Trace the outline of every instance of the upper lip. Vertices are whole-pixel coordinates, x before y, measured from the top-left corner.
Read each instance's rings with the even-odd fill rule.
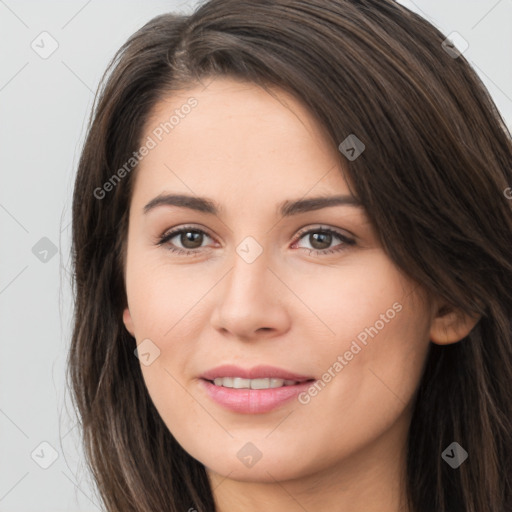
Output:
[[[262,365],[247,369],[232,365],[222,365],[209,370],[200,375],[201,378],[207,380],[212,381],[216,378],[227,377],[239,377],[247,379],[270,378],[274,378],[286,380],[291,380],[299,382],[313,380],[314,377],[299,375],[294,373],[277,367]]]

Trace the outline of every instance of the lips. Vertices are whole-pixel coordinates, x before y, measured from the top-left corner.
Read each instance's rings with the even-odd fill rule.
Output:
[[[312,377],[296,374],[287,370],[269,366],[258,366],[250,369],[246,369],[230,365],[224,365],[212,369],[202,374],[200,378],[201,386],[209,398],[224,408],[236,413],[249,414],[260,414],[269,412],[284,405],[306,389],[316,379]]]

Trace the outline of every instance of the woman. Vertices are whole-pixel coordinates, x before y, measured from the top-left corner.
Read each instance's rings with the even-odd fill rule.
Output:
[[[87,457],[108,511],[324,511],[492,512],[512,510],[512,249],[512,204],[506,193],[512,183],[510,134],[485,88],[465,60],[431,24],[389,0],[275,0],[255,3],[231,0],[210,0],[190,16],[162,15],[149,22],[128,40],[112,63],[95,107],[77,174],[72,211],[76,309],[68,372],[81,419]]]

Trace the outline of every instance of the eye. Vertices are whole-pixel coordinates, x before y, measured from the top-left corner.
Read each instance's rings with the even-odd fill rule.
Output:
[[[310,256],[313,252],[318,255],[323,255],[330,254],[346,250],[348,246],[352,246],[356,244],[355,240],[338,231],[331,228],[321,227],[299,232],[298,239],[294,244],[295,245],[303,239],[304,239],[309,243],[310,247],[298,247],[307,251]],[[339,243],[333,247],[330,245],[337,239]]]
[[[159,240],[157,245],[168,245],[168,249],[172,252],[191,256],[199,253],[198,249],[200,249],[205,237],[211,238],[206,232],[198,228],[191,226],[184,226],[166,233]],[[177,241],[171,242],[174,238]]]

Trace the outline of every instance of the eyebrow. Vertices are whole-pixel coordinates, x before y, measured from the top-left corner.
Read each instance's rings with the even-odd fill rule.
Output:
[[[335,206],[345,206],[345,205],[362,208],[361,201],[350,195],[338,195],[334,196],[322,196],[305,199],[293,200],[286,200],[278,206],[278,212],[284,217]],[[143,210],[144,214],[160,206],[176,206],[214,215],[219,215],[221,208],[216,202],[210,199],[201,197],[178,194],[161,194],[146,204]]]

